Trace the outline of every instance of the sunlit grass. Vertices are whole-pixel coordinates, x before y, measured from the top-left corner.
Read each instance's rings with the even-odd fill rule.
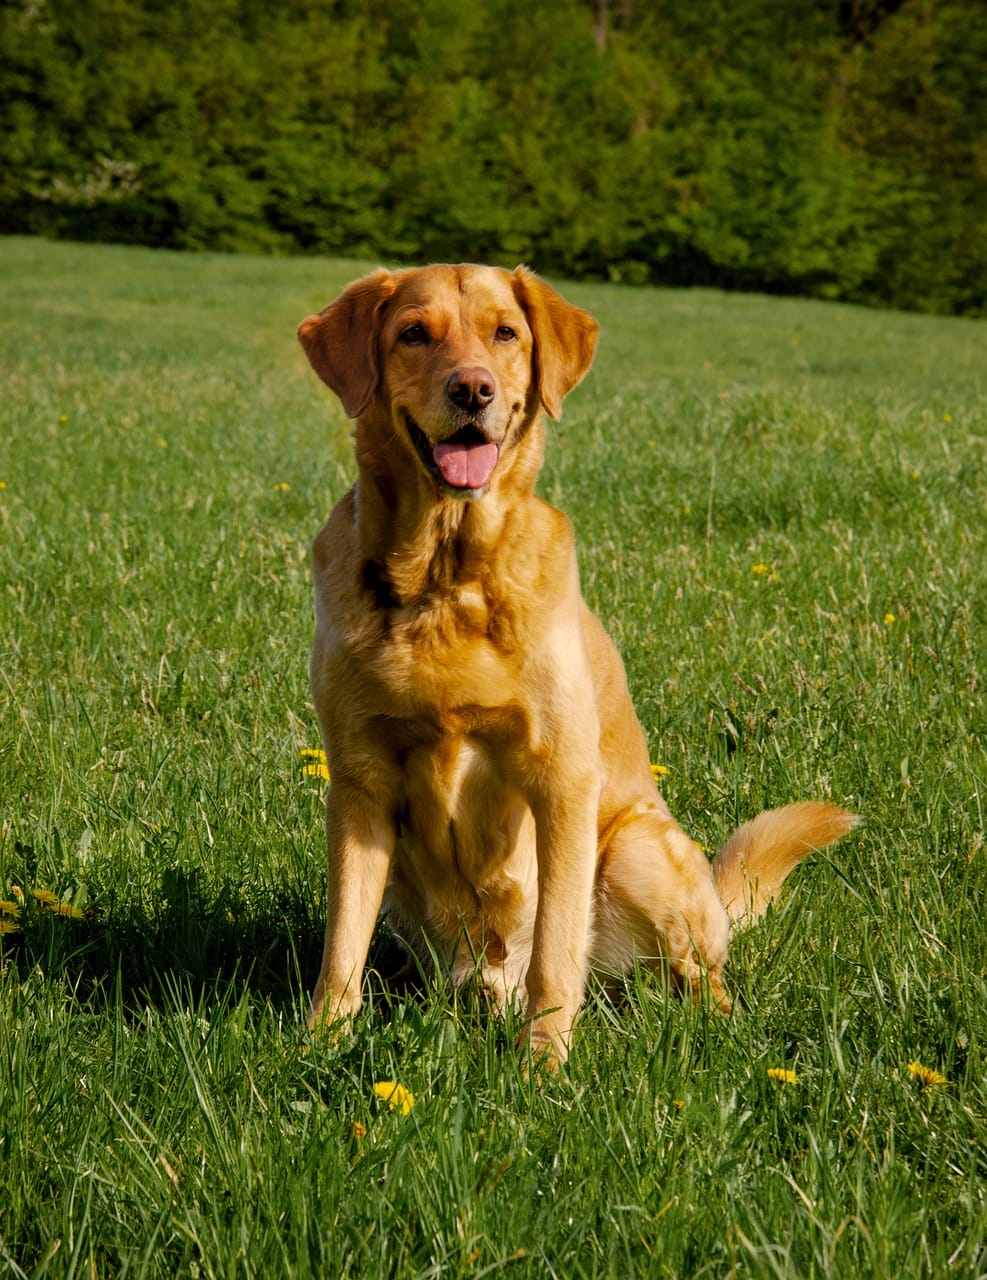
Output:
[[[802,868],[784,905],[734,942],[729,975],[738,1010],[728,1022],[679,1001],[646,972],[590,997],[568,1070],[556,1079],[526,1078],[506,1026],[469,993],[372,994],[350,1037],[334,1045],[302,1030],[322,939],[324,771],[306,680],[312,618],[307,545],[352,476],[348,425],[295,346],[294,325],[362,269],[359,264],[202,257],[0,240],[6,306],[0,331],[0,1085],[0,1256],[13,1275],[172,1275],[975,1276],[986,1271],[985,902],[987,394],[982,325],[774,299],[585,286],[566,290],[604,322],[599,360],[551,433],[542,491],[575,521],[585,593],[618,642],[665,796],[706,849],[763,806],[830,796],[864,815],[861,829]]]

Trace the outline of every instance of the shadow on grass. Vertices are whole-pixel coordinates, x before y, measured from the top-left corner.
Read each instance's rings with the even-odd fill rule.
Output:
[[[23,980],[35,970],[70,987],[78,1001],[95,1007],[122,991],[126,1005],[134,1010],[173,1003],[176,989],[200,993],[207,1004],[247,993],[291,1017],[299,1016],[318,973],[323,935],[322,903],[280,885],[276,893],[229,884],[207,887],[198,871],[166,870],[154,909],[128,903],[113,904],[107,911],[74,919],[28,905],[22,913],[19,932],[3,935],[2,962],[15,966]],[[400,967],[400,947],[381,929],[375,938],[370,967],[388,973]]]
[[[78,1005],[97,1011],[122,999],[124,1009],[139,1020],[148,1008],[169,1009],[190,996],[197,1007],[232,1007],[245,995],[301,1027],[320,965],[324,930],[323,903],[302,889],[279,885],[276,890],[233,883],[209,884],[198,870],[167,869],[162,875],[152,907],[125,901],[78,918],[26,904],[16,933],[0,936],[0,966],[15,967],[22,981],[37,973],[64,986]],[[469,982],[453,995],[447,985],[424,973],[385,924],[379,923],[371,943],[364,988],[379,1013],[408,996],[417,999],[442,992],[462,1010],[472,1009],[484,1022],[490,1015],[489,997]],[[683,998],[670,973],[636,968],[631,974],[594,974],[588,988],[603,1016],[619,1024],[647,989],[678,1005]],[[734,995],[741,1007],[746,1003],[739,988]],[[443,968],[440,958],[433,957],[437,972]]]

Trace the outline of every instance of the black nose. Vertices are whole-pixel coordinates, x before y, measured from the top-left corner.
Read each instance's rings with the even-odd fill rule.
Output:
[[[459,369],[451,375],[447,382],[447,394],[452,403],[459,408],[476,411],[486,408],[495,398],[496,388],[493,376],[485,369],[481,368]]]

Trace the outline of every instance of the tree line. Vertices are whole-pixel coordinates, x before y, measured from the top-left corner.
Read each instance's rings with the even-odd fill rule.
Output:
[[[632,283],[704,284],[820,296],[945,313],[984,314],[987,296],[987,7],[983,0],[526,0],[209,0],[5,0],[0,11],[0,231],[175,247],[341,255],[402,262],[466,258]]]

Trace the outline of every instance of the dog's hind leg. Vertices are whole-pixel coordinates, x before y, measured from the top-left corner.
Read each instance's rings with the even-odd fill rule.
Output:
[[[727,1013],[731,1004],[722,985],[731,921],[740,928],[755,921],[778,894],[789,872],[811,851],[825,847],[854,827],[859,818],[832,804],[812,800],[765,812],[735,831],[711,864],[698,846],[684,834],[659,799],[658,805],[644,802],[625,811],[604,833],[595,904],[595,941],[592,963],[603,969],[626,970],[636,957],[668,966],[672,978],[699,998],[706,986],[711,999]]]
[[[710,861],[662,807],[644,803],[623,814],[604,836],[605,845],[598,872],[592,964],[609,971],[627,970],[636,958],[668,970],[674,982],[700,1000],[706,990],[714,1004],[727,1013],[731,1005],[722,985],[729,933],[729,918],[716,890]]]

